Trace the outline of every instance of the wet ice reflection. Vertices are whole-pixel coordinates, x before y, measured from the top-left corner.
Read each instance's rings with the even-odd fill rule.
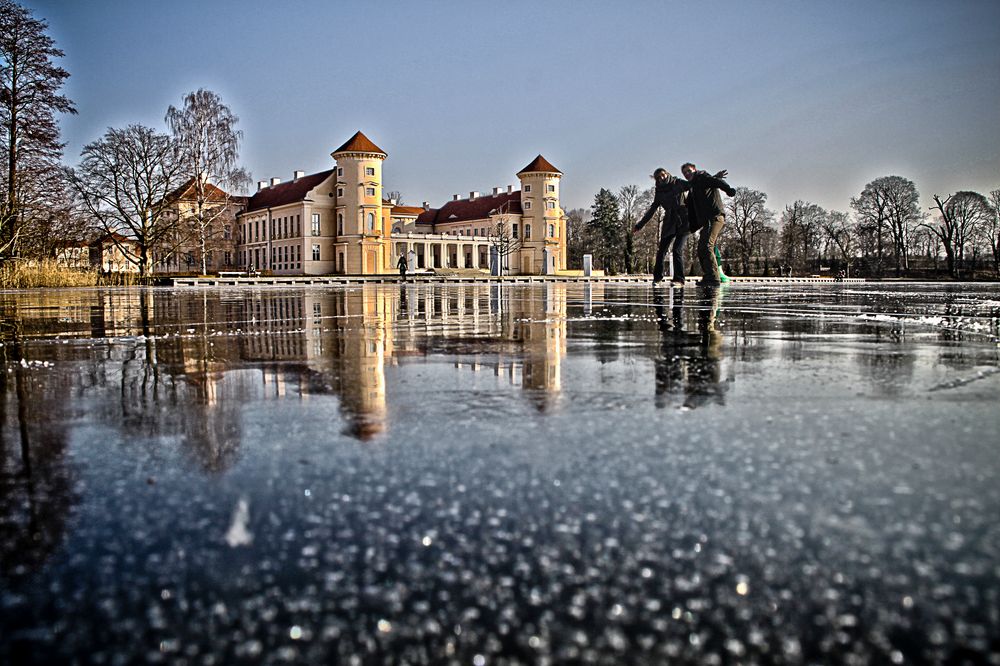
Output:
[[[83,654],[95,661],[334,661],[368,663],[747,662],[912,662],[996,658],[1000,633],[998,437],[998,304],[989,289],[967,286],[740,287],[713,292],[599,284],[525,286],[419,285],[312,289],[139,290],[1,294],[3,371],[0,380],[0,662],[52,662]]]

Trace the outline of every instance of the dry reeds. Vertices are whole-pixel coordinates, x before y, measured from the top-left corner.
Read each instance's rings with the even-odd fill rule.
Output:
[[[98,284],[101,274],[95,269],[80,269],[68,268],[51,259],[34,261],[8,261],[0,265],[0,289],[25,289],[45,287],[69,287],[94,286]]]

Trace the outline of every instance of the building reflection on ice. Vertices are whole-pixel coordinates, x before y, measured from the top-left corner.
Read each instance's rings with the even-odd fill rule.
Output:
[[[150,337],[149,363],[193,388],[197,408],[204,413],[201,433],[192,433],[217,444],[206,462],[224,459],[228,428],[207,423],[249,399],[305,399],[318,393],[337,397],[345,433],[365,441],[385,431],[387,370],[409,359],[435,354],[460,353],[457,368],[490,369],[527,390],[530,401],[543,410],[560,390],[560,362],[566,347],[566,286],[552,284],[541,290],[515,292],[504,286],[441,286],[408,284],[395,287],[371,285],[345,290],[298,290],[284,294],[262,289],[215,299],[171,299],[154,308],[153,321],[176,322],[174,331],[160,329]]]

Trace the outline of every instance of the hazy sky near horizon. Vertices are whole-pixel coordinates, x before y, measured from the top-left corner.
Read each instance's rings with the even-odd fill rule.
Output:
[[[927,207],[933,194],[1000,188],[1000,2],[993,0],[915,0],[608,2],[549,0],[545,2],[393,2],[185,0],[21,0],[37,17],[47,21],[71,75],[64,90],[80,113],[61,118],[67,163],[76,164],[81,148],[112,126],[140,123],[166,131],[163,117],[169,104],[180,105],[184,94],[202,87],[216,91],[238,116],[245,136],[240,158],[256,180],[291,177],[293,170],[320,171],[332,167],[331,152],[359,129],[389,154],[382,174],[386,190],[401,190],[405,203],[441,205],[452,196],[517,183],[515,173],[540,153],[564,172],[561,204],[566,208],[589,207],[600,187],[650,186],[649,172],[660,165],[675,173],[688,159],[712,171],[727,167],[731,183],[765,190],[773,210],[802,198],[839,211],[875,177],[894,174],[914,180]]]

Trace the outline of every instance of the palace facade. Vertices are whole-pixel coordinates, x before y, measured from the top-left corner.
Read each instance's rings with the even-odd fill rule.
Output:
[[[490,195],[472,191],[467,198],[455,197],[438,208],[403,206],[383,197],[382,165],[388,154],[359,131],[331,154],[336,164],[332,169],[308,175],[298,170],[291,181],[282,183],[278,178],[259,182],[257,192],[247,200],[244,210],[237,215],[237,257],[243,270],[269,271],[276,275],[378,274],[395,272],[399,254],[406,254],[410,270],[465,269],[486,271],[500,267],[507,274],[553,274],[566,268],[566,216],[559,202],[560,171],[539,155],[517,174],[520,190],[495,188]]]

